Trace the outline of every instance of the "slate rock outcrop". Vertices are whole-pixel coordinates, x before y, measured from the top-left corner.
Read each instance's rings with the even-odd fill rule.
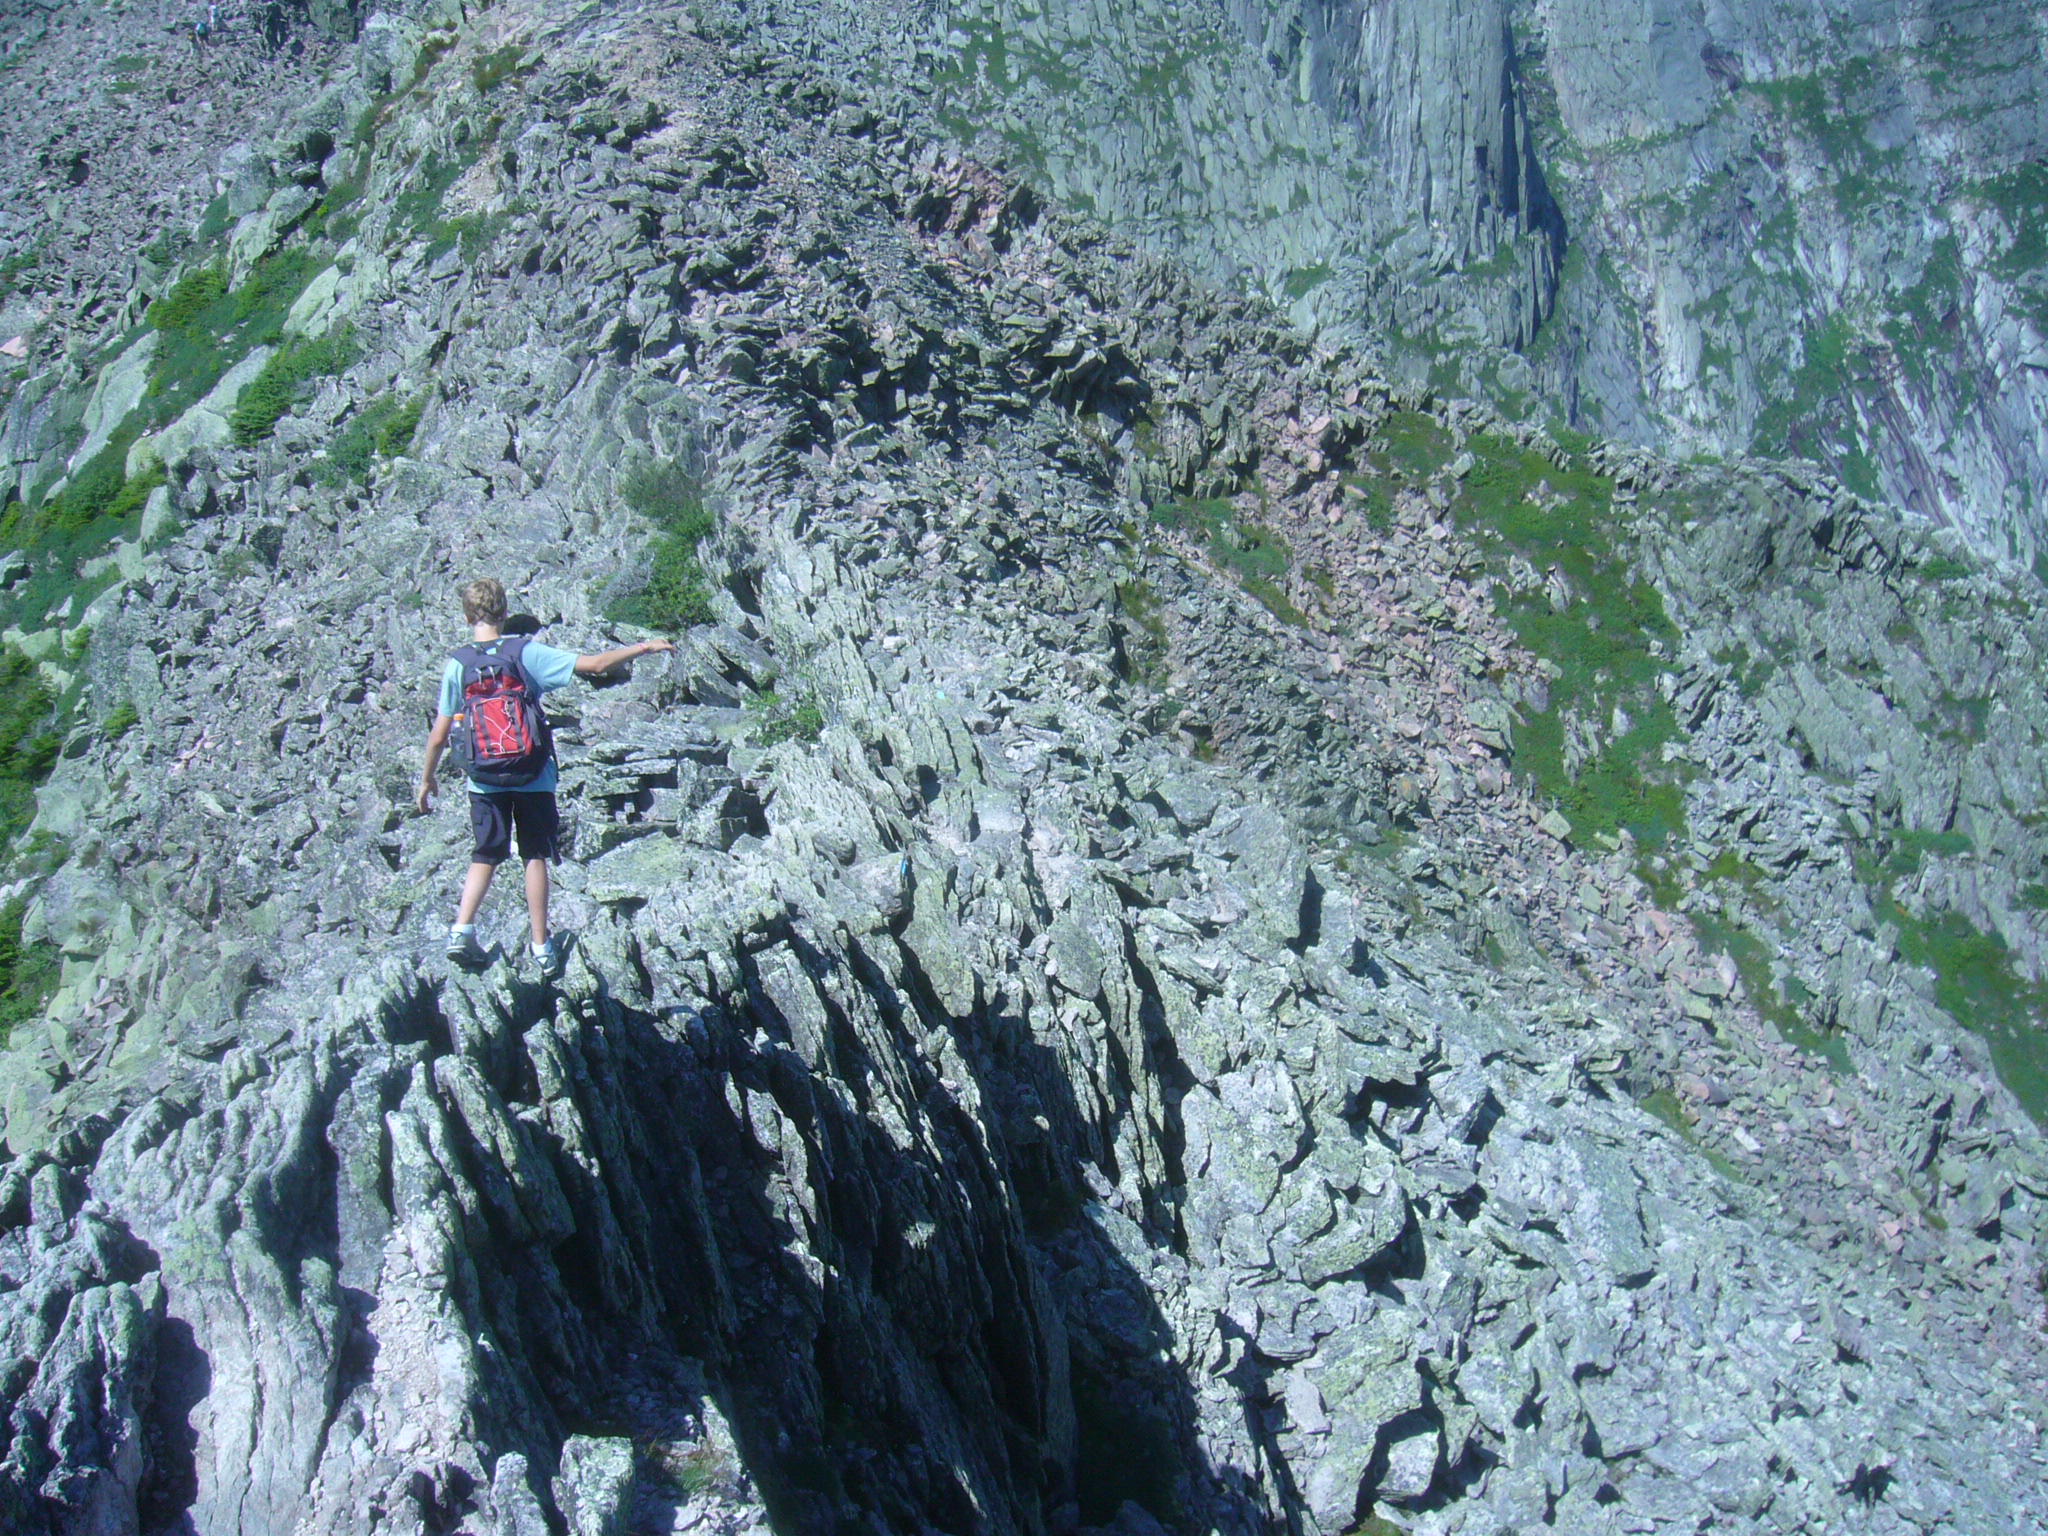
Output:
[[[1369,1517],[1413,1530],[2001,1530],[2040,1524],[2043,1142],[2020,1101],[1904,942],[1905,918],[1991,928],[2027,975],[2040,955],[2038,589],[1796,465],[1675,466],[1408,389],[943,144],[814,67],[667,8],[541,6],[368,24],[325,91],[251,163],[275,180],[212,248],[239,284],[282,252],[300,277],[282,350],[347,333],[268,427],[134,458],[161,516],[101,559],[102,591],[50,621],[47,658],[85,698],[17,869],[29,936],[62,948],[61,986],[0,1057],[4,1510],[24,1532],[1349,1531]],[[654,562],[630,491],[651,464],[685,476],[717,519],[697,550],[709,612],[673,657],[558,704],[568,833],[557,912],[579,941],[559,986],[535,974],[501,905],[484,974],[450,973],[437,956],[467,829],[407,807],[456,583],[489,563],[556,641],[589,649],[639,632],[608,614]],[[1659,701],[1679,822],[1666,844],[1563,814],[1529,768],[1550,728],[1571,790],[1619,763]],[[1661,625],[1616,635],[1578,566],[1537,566],[1480,514],[1500,486],[1540,531],[1599,507],[1610,583],[1657,592]],[[1581,625],[1640,694],[1554,660],[1532,612]],[[347,130],[305,183],[312,120]],[[1764,970],[1727,933],[1771,934]]]

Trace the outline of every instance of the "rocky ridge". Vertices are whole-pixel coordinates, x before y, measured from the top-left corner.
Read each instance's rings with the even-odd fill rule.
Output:
[[[1162,3],[1113,8],[1023,0],[970,0],[943,8],[704,5],[706,26],[811,59],[862,94],[900,100],[922,125],[1016,170],[1137,239],[1372,351],[1394,375],[1654,447],[1670,456],[1768,454],[1814,460],[1862,493],[1959,529],[1979,552],[2029,565],[2040,549],[2048,445],[2038,363],[2041,354],[2042,66],[2031,10],[2006,3],[1955,14],[1922,5],[1681,8],[1666,14],[1584,0],[1519,5],[1426,0],[1383,6]]]
[[[2038,1520],[2041,1141],[1902,945],[1900,914],[1964,916],[2038,975],[2038,717],[2031,587],[1795,468],[1692,470],[1586,449],[1390,384],[837,91],[801,60],[734,48],[686,17],[534,8],[386,25],[260,158],[281,183],[224,235],[235,281],[304,250],[291,337],[353,331],[357,352],[251,441],[168,422],[125,451],[165,480],[57,641],[92,722],[126,700],[132,727],[78,729],[41,797],[30,931],[65,950],[63,986],[5,1057],[9,1519],[23,1529],[540,1531],[881,1525],[1346,1530],[1363,1514],[1417,1528],[1999,1529]],[[619,486],[648,461],[686,465],[718,511],[716,608],[674,663],[577,699],[561,722],[575,853],[561,881],[581,955],[558,990],[506,963],[468,979],[432,961],[461,828],[402,815],[444,604],[487,528],[509,582],[565,643],[596,645],[646,542]],[[1581,567],[1499,543],[1498,508],[1599,508],[1670,620],[1639,695],[1530,644],[1603,607]],[[1662,701],[1683,833],[1660,848],[1582,794]],[[326,471],[351,424],[395,398],[424,400],[414,437],[358,480]],[[1554,729],[1574,823],[1528,780]],[[1779,1038],[1789,1005],[1852,1070]],[[227,423],[261,366],[194,404]],[[1771,965],[1738,968],[1728,931],[1769,937]],[[816,739],[771,728],[797,698],[817,707]]]

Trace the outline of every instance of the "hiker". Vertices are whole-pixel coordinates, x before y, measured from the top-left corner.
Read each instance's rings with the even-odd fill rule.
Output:
[[[429,733],[416,804],[425,815],[439,789],[435,770],[455,731],[456,757],[468,774],[474,850],[446,950],[451,962],[480,969],[489,957],[475,935],[475,919],[498,865],[509,857],[514,831],[524,866],[531,935],[531,954],[548,981],[561,976],[568,944],[548,929],[549,864],[558,858],[557,772],[551,735],[539,704],[541,694],[567,685],[574,676],[599,676],[641,655],[675,649],[667,639],[654,639],[592,655],[579,655],[540,643],[527,635],[507,635],[507,598],[500,582],[484,577],[466,584],[460,594],[465,620],[473,626],[473,642],[454,651],[443,669],[436,717]]]

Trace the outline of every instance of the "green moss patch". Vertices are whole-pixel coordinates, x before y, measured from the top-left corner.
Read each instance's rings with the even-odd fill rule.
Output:
[[[133,702],[125,699],[115,704],[101,722],[100,730],[103,738],[110,742],[119,740],[139,722],[139,713]]]
[[[1973,850],[1970,838],[1957,832],[1894,831],[1856,847],[1854,867],[1870,894],[1873,914],[1896,931],[1894,949],[1897,959],[1930,972],[1935,979],[1934,1003],[1958,1023],[1985,1040],[1998,1074],[2037,1122],[2048,1126],[2048,984],[2032,982],[2019,972],[2001,937],[1979,931],[1968,919],[1955,911],[1932,911],[1918,918],[1894,895],[1898,883],[1918,876],[1927,857],[1965,857]],[[2038,910],[2048,906],[2048,887],[2033,884],[2020,890],[2020,905]]]
[[[354,235],[360,224],[360,206],[365,193],[373,156],[368,149],[352,149],[333,183],[329,185],[321,202],[304,217],[301,227],[309,237],[324,238],[339,247]]]
[[[61,494],[49,499],[22,531],[30,544],[40,546],[52,542],[97,546],[102,544],[139,512],[151,490],[165,481],[159,468],[130,480],[125,473],[125,458],[136,434],[132,427],[116,435],[97,455],[68,479]]]
[[[224,270],[217,264],[187,272],[169,293],[151,305],[146,319],[161,335],[148,389],[149,418],[157,425],[166,424],[203,397],[233,365],[257,346],[274,345],[283,339],[286,316],[321,264],[308,250],[296,247],[275,253],[258,263],[241,285],[230,292]]]
[[[404,180],[405,190],[391,199],[389,228],[394,236],[428,230],[438,222],[439,211],[446,194],[474,162],[474,155],[443,158],[430,150]]]
[[[1401,411],[1388,417],[1364,457],[1365,464],[1384,473],[1415,481],[1425,480],[1441,471],[1453,455],[1453,440],[1449,431],[1433,417],[1421,412]]]
[[[1848,1074],[1854,1071],[1845,1040],[1834,1031],[1815,1027],[1803,1014],[1799,1005],[1808,1000],[1804,989],[1792,984],[1782,991],[1773,981],[1770,964],[1771,955],[1765,941],[1743,924],[1709,912],[1696,910],[1688,915],[1705,953],[1726,953],[1734,964],[1748,1000],[1788,1044],[1822,1060],[1835,1072]]]
[[[1972,841],[1967,835],[1957,832],[1927,832],[1903,830],[1891,835],[1891,848],[1884,865],[1885,872],[1893,878],[1908,878],[1917,874],[1928,856],[1951,858],[1966,856],[1975,851]]]
[[[2048,268],[2048,165],[2031,160],[2013,170],[1972,187],[1973,194],[1996,207],[2014,233],[2013,242],[1990,263],[1993,272],[2009,280],[2026,283],[2033,291],[2037,316],[2041,309],[2039,279]]]
[[[37,235],[25,248],[16,250],[0,261],[0,295],[33,289],[32,276],[39,270],[48,244],[48,234]]]
[[[427,259],[431,261],[449,249],[459,249],[465,263],[473,263],[492,244],[508,225],[509,219],[505,212],[471,214],[438,221],[430,227]]]
[[[152,302],[146,312],[146,321],[160,332],[173,332],[189,326],[228,294],[228,285],[225,272],[217,266],[207,266],[192,270],[183,275],[170,291]]]
[[[1327,263],[1289,270],[1283,286],[1283,291],[1289,300],[1298,302],[1327,282],[1332,275],[1332,270]]]
[[[1654,586],[1635,577],[1628,560],[1629,536],[1613,512],[1610,482],[1576,461],[1562,468],[1501,438],[1477,437],[1468,444],[1476,463],[1460,484],[1451,512],[1504,577],[1515,555],[1541,571],[1555,570],[1569,586],[1572,600],[1558,610],[1546,590],[1518,593],[1507,601],[1503,615],[1525,647],[1550,663],[1550,708],[1531,714],[1516,734],[1515,765],[1533,776],[1539,793],[1555,801],[1579,834],[1617,835],[1627,829],[1646,849],[1660,846],[1683,826],[1684,772],[1662,760],[1662,747],[1680,735],[1676,720],[1656,685],[1665,664],[1651,646],[1675,647],[1679,637]],[[1573,767],[1564,719],[1569,711],[1597,738],[1597,749]]]
[[[1637,1102],[1640,1107],[1673,1130],[1686,1142],[1705,1156],[1708,1161],[1724,1178],[1737,1183],[1746,1182],[1739,1168],[1724,1155],[1699,1141],[1695,1123],[1672,1088],[1666,1084],[1653,1090]]]
[[[81,563],[104,552],[114,538],[136,536],[146,500],[166,479],[155,463],[131,478],[126,472],[129,451],[139,437],[171,423],[212,389],[229,368],[256,348],[282,340],[285,318],[319,264],[307,250],[297,248],[278,252],[258,264],[240,286],[231,288],[220,261],[193,267],[147,308],[144,324],[159,336],[143,399],[94,457],[71,472],[55,496],[42,486],[0,512],[0,542],[20,548],[32,562],[30,579],[0,602],[0,621],[34,629],[69,596],[77,609],[117,579],[111,572],[86,581],[78,573]],[[289,401],[288,371],[333,355],[308,342],[267,367],[246,414],[237,410],[237,428],[253,432],[259,406],[276,406],[261,427],[266,432]],[[122,351],[141,335],[141,328],[120,340]]]
[[[1936,979],[1935,1002],[1945,1013],[1986,1041],[1999,1076],[2037,1123],[2048,1125],[2048,985],[2028,981],[2015,970],[2007,946],[1994,934],[1981,933],[1957,912],[1942,912],[1919,920],[1887,898],[1877,905],[1880,918],[1898,927],[1897,954],[1905,962],[1931,971]]]
[[[1853,491],[1875,500],[1880,494],[1874,466],[1863,446],[1853,402],[1859,394],[1879,397],[1886,388],[1874,350],[1854,332],[1850,319],[1838,311],[1803,335],[1798,365],[1777,377],[1763,380],[1772,398],[1758,416],[1752,433],[1752,451],[1762,454],[1808,458],[1828,465]]]

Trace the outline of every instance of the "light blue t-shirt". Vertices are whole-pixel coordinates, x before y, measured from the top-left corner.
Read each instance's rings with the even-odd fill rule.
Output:
[[[577,654],[529,640],[522,654],[524,668],[539,692],[543,693],[566,686],[573,678]],[[440,689],[438,711],[442,716],[455,716],[462,712],[462,664],[451,657],[444,668]],[[552,756],[540,774],[527,783],[507,786],[488,786],[469,780],[470,792],[482,794],[554,791],[559,777]],[[479,646],[487,654],[495,654],[502,640]]]

